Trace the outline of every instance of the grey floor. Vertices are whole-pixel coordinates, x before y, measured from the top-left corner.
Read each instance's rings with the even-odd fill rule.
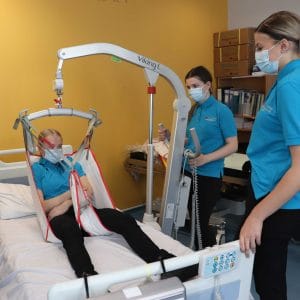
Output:
[[[300,299],[300,279],[299,281],[300,275],[300,242],[295,243],[291,242],[289,246],[288,256],[287,271],[287,276],[288,296],[288,300],[296,300]],[[178,234],[178,240],[184,244],[184,245],[189,246],[190,236],[189,232],[185,230],[180,230]],[[144,212],[144,207],[139,207],[141,208],[137,208],[127,211],[138,220],[142,220]],[[254,285],[252,284],[251,292],[254,299],[259,300],[259,298],[255,291]],[[233,230],[237,229],[232,226]],[[229,234],[231,237],[232,235],[230,232]],[[244,299],[247,300],[249,299]]]

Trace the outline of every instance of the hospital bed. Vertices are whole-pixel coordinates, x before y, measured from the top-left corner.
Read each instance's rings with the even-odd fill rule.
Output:
[[[0,300],[27,300],[86,299],[86,290],[83,279],[76,279],[61,244],[44,242],[34,209],[30,189],[27,185],[26,166],[24,162],[5,163],[1,162],[0,167]],[[231,300],[236,299],[243,300],[248,299],[250,287],[253,259],[253,255],[247,258],[239,252],[238,242],[223,245],[218,248],[208,249],[198,252],[194,252],[177,241],[157,230],[147,225],[141,224],[142,229],[147,233],[158,246],[167,250],[178,256],[165,262],[167,271],[193,264],[199,261],[203,264],[200,269],[201,277],[184,283],[176,282],[183,292],[183,297],[190,299],[206,299]],[[147,264],[131,251],[125,241],[119,234],[107,236],[85,238],[86,247],[99,274],[88,278],[89,296],[98,299],[147,299],[130,296],[145,293],[149,284],[161,285],[157,290],[166,289],[166,296],[174,287],[174,283],[170,284],[169,280],[156,281],[162,271],[160,263]],[[232,260],[225,270],[225,259],[228,255]],[[224,265],[221,265],[222,254],[224,259]],[[147,298],[150,299],[172,299],[166,298]],[[5,150],[3,154],[9,153]]]
[[[67,260],[65,252],[60,244],[44,242],[35,212],[30,189],[27,185],[27,171],[25,162],[5,163],[1,162],[0,167],[0,300],[20,299],[41,300],[46,299],[49,288],[56,283],[68,281],[76,278]],[[125,269],[131,267],[146,264],[132,252],[123,238],[116,233],[109,236],[93,237],[86,238],[85,243],[97,271],[102,273]],[[143,229],[161,248],[165,248],[176,255],[183,255],[191,252],[191,250],[171,238],[152,228],[141,224]],[[4,154],[9,153],[4,150]],[[143,279],[137,281],[143,282]]]

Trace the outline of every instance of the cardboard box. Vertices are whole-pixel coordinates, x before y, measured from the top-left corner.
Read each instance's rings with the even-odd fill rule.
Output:
[[[245,44],[253,44],[254,42],[254,34],[255,28],[240,28],[242,29],[237,29],[220,32],[214,33],[213,37],[214,41],[214,47],[221,47],[234,45]]]
[[[244,61],[221,62],[217,63],[214,64],[214,73],[215,77],[226,77],[241,76],[245,76],[250,75],[252,71],[253,64],[252,62],[248,60],[244,60]]]
[[[254,61],[254,53],[255,49],[254,48],[254,44],[240,44],[242,45],[226,46],[227,47],[214,48],[214,63],[223,62],[238,61],[245,60]]]

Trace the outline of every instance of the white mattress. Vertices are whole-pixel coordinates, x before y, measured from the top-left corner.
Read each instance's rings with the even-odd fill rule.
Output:
[[[17,219],[7,220],[0,220],[0,300],[43,300],[47,299],[47,292],[50,286],[54,284],[76,278],[72,269],[70,266],[63,248],[61,244],[46,243],[42,238],[37,219],[34,215]],[[106,237],[91,237],[85,238],[85,244],[94,264],[96,270],[101,273],[124,269],[141,264],[145,262],[132,252],[123,238],[117,234]],[[161,249],[163,248],[176,255],[184,255],[192,251],[177,241],[146,225],[142,224],[143,229]],[[114,286],[113,291],[121,287]]]

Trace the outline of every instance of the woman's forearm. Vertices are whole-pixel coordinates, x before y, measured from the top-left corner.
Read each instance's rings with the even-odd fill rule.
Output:
[[[68,191],[58,196],[45,200],[43,198],[42,203],[43,207],[45,212],[47,213],[52,209],[57,206],[58,206],[67,200],[69,200],[71,199],[71,195],[70,191]]]
[[[56,206],[49,211],[48,214],[48,219],[49,221],[55,217],[63,214],[68,211],[68,210],[72,205],[72,201],[73,200],[69,199],[67,200],[66,200],[57,206]]]
[[[207,162],[209,162],[224,158],[231,154],[236,152],[238,148],[238,142],[236,137],[234,137],[226,139],[226,143],[224,146],[213,152],[206,154]]]
[[[226,140],[226,144],[222,147],[215,151],[207,154],[201,154],[197,157],[189,160],[189,163],[191,167],[198,167],[204,165],[208,163],[216,160],[221,159],[237,151],[237,140],[236,136],[231,138],[227,138]]]

